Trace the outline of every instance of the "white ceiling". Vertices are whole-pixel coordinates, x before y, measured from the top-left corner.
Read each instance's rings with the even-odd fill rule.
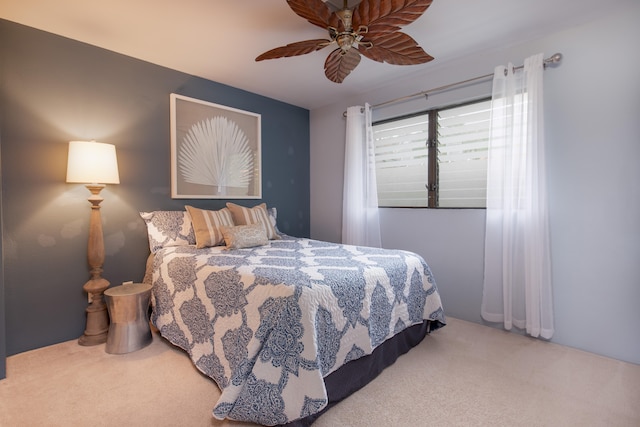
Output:
[[[296,15],[283,0],[0,0],[0,18],[12,21],[71,38],[160,65],[310,109],[326,105],[341,97],[368,91],[419,71],[427,72],[432,67],[474,52],[488,50],[530,39],[591,19],[621,0],[435,0],[423,16],[402,30],[414,38],[435,60],[426,64],[411,66],[397,66],[378,63],[365,58],[342,84],[333,83],[324,76],[324,62],[330,48],[302,56],[255,62],[255,57],[266,50],[296,41],[326,37],[326,32]],[[335,4],[342,5],[342,0],[331,0]]]

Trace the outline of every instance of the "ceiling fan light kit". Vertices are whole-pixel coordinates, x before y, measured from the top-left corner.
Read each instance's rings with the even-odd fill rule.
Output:
[[[296,42],[272,49],[258,56],[256,61],[302,55],[316,51],[331,45],[337,46],[327,57],[324,68],[326,77],[333,82],[342,83],[359,63],[362,55],[374,61],[396,65],[412,65],[426,63],[434,58],[427,54],[414,39],[398,30],[403,26],[410,24],[420,17],[431,4],[433,0],[363,0],[351,10],[345,1],[342,9],[333,11],[321,0],[287,0],[287,3],[294,12],[311,23],[328,31],[330,39],[316,39]]]

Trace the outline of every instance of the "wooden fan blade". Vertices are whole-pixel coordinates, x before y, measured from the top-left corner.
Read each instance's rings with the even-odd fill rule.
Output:
[[[309,22],[324,29],[328,27],[333,13],[325,3],[321,0],[287,0],[287,4],[295,13]]]
[[[330,80],[337,83],[341,83],[359,63],[361,59],[360,53],[354,48],[349,49],[344,55],[342,51],[339,47],[333,51],[327,58],[325,62],[325,75]]]
[[[425,63],[433,60],[433,57],[427,54],[417,43],[413,38],[401,32],[381,34],[379,38],[370,40],[373,44],[371,48],[359,47],[361,54],[375,61],[397,65],[412,65]]]
[[[288,45],[275,48],[263,53],[256,58],[255,61],[259,61],[263,60],[302,55],[322,49],[332,43],[330,40],[320,39],[314,39],[288,44]]]
[[[353,24],[353,28],[357,30],[361,26],[365,26],[369,28],[369,32],[387,32],[396,31],[402,26],[407,25],[413,22],[421,16],[431,4],[433,0],[363,0],[354,11],[352,20]]]

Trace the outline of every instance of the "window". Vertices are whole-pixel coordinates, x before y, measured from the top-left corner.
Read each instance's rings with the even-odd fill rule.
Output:
[[[479,102],[427,111],[412,115],[373,123],[378,193],[379,207],[447,207],[482,208],[486,206],[486,174],[491,100],[484,100]]]

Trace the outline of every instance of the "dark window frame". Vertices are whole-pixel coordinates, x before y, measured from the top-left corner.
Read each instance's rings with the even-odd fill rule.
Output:
[[[426,186],[427,196],[427,206],[379,206],[379,208],[390,208],[433,209],[486,209],[486,207],[440,207],[438,202],[439,194],[439,177],[438,148],[439,144],[438,133],[438,114],[440,111],[491,101],[489,96],[469,101],[442,106],[412,113],[376,121],[371,124],[374,126],[380,124],[390,123],[418,116],[428,116],[428,136],[425,143],[428,148],[428,177]]]

